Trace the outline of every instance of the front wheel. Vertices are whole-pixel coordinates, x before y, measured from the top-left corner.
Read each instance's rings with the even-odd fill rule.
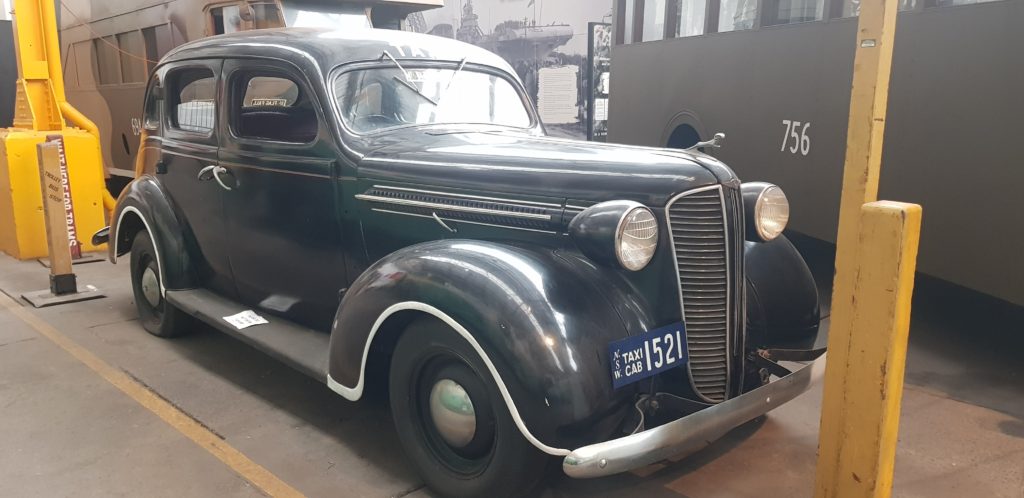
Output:
[[[406,329],[395,348],[389,376],[391,409],[398,435],[407,453],[429,486],[445,496],[527,496],[540,480],[549,458],[529,443],[516,426],[500,393],[486,366],[469,343],[453,330],[437,320],[429,319],[415,322]]]
[[[131,249],[131,262],[130,267],[132,287],[140,321],[147,332],[160,337],[172,337],[181,335],[189,331],[190,317],[166,301],[163,295],[159,267],[153,242],[148,233],[143,229],[135,236]]]

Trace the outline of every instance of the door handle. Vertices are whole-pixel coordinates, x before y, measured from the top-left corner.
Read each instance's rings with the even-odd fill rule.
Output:
[[[213,178],[223,189],[230,191],[232,188],[225,184],[220,177],[220,174],[229,173],[227,169],[218,165],[208,165],[200,170],[197,176],[198,180],[203,181],[208,181]]]
[[[208,181],[212,179],[213,175],[213,170],[218,167],[215,165],[208,165],[200,170],[197,176],[198,180],[203,181]]]

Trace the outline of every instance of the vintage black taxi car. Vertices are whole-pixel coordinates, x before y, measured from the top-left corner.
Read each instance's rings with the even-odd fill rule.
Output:
[[[509,64],[494,54],[453,40],[396,31],[340,32],[292,29],[217,36],[181,46],[164,57],[148,83],[137,177],[119,196],[111,228],[96,235],[97,242],[109,241],[110,259],[130,253],[133,292],[145,330],[161,337],[186,333],[193,317],[223,330],[320,380],[347,400],[358,400],[371,390],[387,390],[397,432],[407,454],[429,485],[443,494],[469,496],[520,495],[530,490],[554,455],[570,477],[593,477],[613,474],[701,448],[727,431],[805,392],[823,369],[823,353],[808,346],[819,332],[819,299],[807,266],[782,233],[789,216],[788,202],[778,186],[740,182],[728,167],[703,153],[580,142],[549,137]]]

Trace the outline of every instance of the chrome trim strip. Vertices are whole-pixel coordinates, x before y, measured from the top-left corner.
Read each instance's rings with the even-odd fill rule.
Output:
[[[134,170],[123,169],[119,168],[109,168],[108,170],[112,175],[128,177],[134,178],[135,174]]]
[[[730,267],[731,267],[729,235],[729,223],[724,198],[723,186],[719,184],[694,189],[679,194],[669,199],[665,207],[665,214],[671,240],[671,247],[678,285],[680,304],[680,309],[685,327],[686,315],[686,309],[683,295],[682,280],[675,245],[675,237],[672,231],[670,208],[680,198],[712,190],[718,191],[723,223],[723,235],[725,250],[726,298],[725,321],[726,319],[725,348],[726,377],[724,398],[728,400],[729,388],[731,381],[731,351],[730,346],[731,332],[731,290],[732,284]],[[687,362],[688,377],[693,390],[701,400],[711,403],[719,402],[708,398],[696,387],[690,362]]]
[[[495,209],[479,208],[453,205],[442,203],[410,200],[363,194],[358,194],[354,197],[359,200],[374,202],[432,209],[445,211],[464,212],[516,218],[531,219],[550,221],[553,217],[548,214],[524,213],[512,212]]]
[[[396,163],[425,166],[454,167],[478,170],[489,170],[523,172],[572,174],[586,176],[611,177],[643,178],[694,181],[695,177],[663,174],[647,174],[631,172],[627,173],[613,172],[597,172],[585,169],[557,169],[535,168],[519,166],[485,165],[480,164],[441,162],[388,158],[365,157],[361,160],[364,162],[385,164]]]
[[[202,162],[216,162],[216,158],[204,157],[197,156],[181,152],[171,149],[169,150],[165,149],[161,149],[161,154],[168,154],[187,158],[196,160]]]
[[[562,209],[563,205],[559,204],[539,202],[534,201],[518,200],[481,196],[448,192],[433,191],[385,185],[374,185],[373,188],[378,189],[399,191],[421,193],[430,195],[447,196],[486,201],[491,201],[510,204],[514,205],[519,204],[524,204]]]
[[[535,229],[506,225],[502,225],[479,222],[441,217],[441,219],[458,223],[466,223],[492,227],[526,231],[549,234],[557,234],[558,232],[554,231]],[[434,219],[433,217],[414,213],[410,213],[379,208],[371,208],[372,211],[384,213],[409,216]]]
[[[354,401],[358,400],[362,395],[365,383],[365,372],[369,351],[374,338],[380,327],[390,315],[403,310],[414,310],[427,313],[434,316],[443,321],[466,340],[473,348],[487,367],[495,382],[503,398],[516,425],[522,434],[527,440],[541,451],[554,456],[565,456],[570,454],[570,450],[551,447],[540,442],[527,428],[514,403],[505,384],[493,363],[481,346],[465,328],[451,317],[440,310],[428,304],[414,301],[407,301],[392,305],[382,312],[373,325],[363,351],[359,380],[354,387],[347,387],[334,380],[328,372],[327,381],[328,387],[347,399]]]
[[[223,161],[217,161],[220,166],[234,167],[238,168],[255,170],[273,173],[301,176],[324,179],[331,179],[331,176],[317,173],[295,171],[284,169],[276,169],[231,162]]]
[[[562,469],[567,475],[574,478],[593,478],[619,473],[654,463],[670,457],[688,455],[705,447],[734,428],[790,401],[820,382],[824,375],[826,359],[824,354],[811,363],[788,375],[766,385],[658,427],[620,438],[590,445],[574,450],[563,459]]]
[[[126,212],[133,212],[141,219],[145,228],[151,239],[157,261],[158,271],[160,275],[160,287],[161,295],[165,295],[166,290],[164,284],[164,275],[160,253],[159,245],[153,236],[153,232],[150,228],[150,226],[144,215],[136,208],[132,206],[125,206],[119,214],[113,234],[115,238],[112,242],[114,244],[113,259],[115,263],[118,252],[118,242],[120,239],[120,231],[122,221]]]

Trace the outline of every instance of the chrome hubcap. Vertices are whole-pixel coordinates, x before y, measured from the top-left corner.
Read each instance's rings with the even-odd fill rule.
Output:
[[[445,442],[455,448],[462,448],[469,444],[473,439],[476,432],[476,418],[472,400],[461,385],[450,379],[442,379],[435,383],[431,390],[429,404],[431,417],[438,433]]]
[[[154,269],[150,266],[145,268],[141,278],[141,286],[143,295],[148,303],[155,308],[159,306],[160,302],[160,298],[159,279]]]

